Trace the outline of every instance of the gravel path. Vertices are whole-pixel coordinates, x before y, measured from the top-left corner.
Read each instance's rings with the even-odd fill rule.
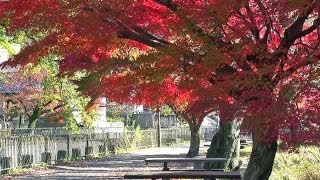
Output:
[[[142,171],[147,170],[162,170],[162,164],[153,164],[145,165],[144,160],[145,158],[154,157],[184,157],[188,151],[188,147],[186,146],[184,147],[173,147],[153,148],[140,150],[132,153],[106,157],[101,159],[98,159],[83,161],[72,162],[67,164],[61,165],[57,165],[44,169],[32,170],[22,174],[8,177],[1,177],[5,179],[30,180],[37,179],[56,180],[81,179],[88,179],[92,180],[97,179],[122,179],[123,175],[128,172]],[[189,168],[191,169],[193,165],[189,163],[184,163],[182,164],[169,164],[169,168],[175,169],[176,168]],[[207,147],[204,147],[200,149],[201,154],[206,153]]]

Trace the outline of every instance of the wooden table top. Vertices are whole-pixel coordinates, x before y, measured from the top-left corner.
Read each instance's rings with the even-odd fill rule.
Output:
[[[145,159],[145,161],[146,163],[151,162],[197,162],[214,161],[225,161],[228,159],[224,158],[149,158]]]

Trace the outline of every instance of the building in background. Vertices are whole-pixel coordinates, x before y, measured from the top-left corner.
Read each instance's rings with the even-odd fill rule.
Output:
[[[141,112],[137,112],[132,115],[132,119],[136,124],[140,126],[141,129],[155,128],[157,127],[158,115],[159,117],[158,113],[148,110],[150,109],[145,109],[145,110]],[[160,123],[162,128],[176,127],[177,126],[180,124],[178,119],[176,115],[175,114],[172,114],[168,115],[160,115]]]

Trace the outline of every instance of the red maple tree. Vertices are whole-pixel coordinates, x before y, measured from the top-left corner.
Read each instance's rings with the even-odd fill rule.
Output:
[[[92,72],[91,79],[97,82],[116,71],[129,74],[133,72],[148,73],[148,71],[139,71],[140,67],[147,65],[153,68],[155,64],[162,64],[158,76],[149,78],[163,78],[162,74],[170,74],[178,82],[183,82],[185,78],[192,79],[207,78],[215,89],[214,97],[226,97],[242,105],[238,107],[247,128],[252,130],[254,143],[250,160],[244,179],[267,179],[271,173],[278,137],[288,144],[306,142],[313,144],[317,142],[319,121],[318,115],[319,87],[316,82],[319,77],[319,27],[320,21],[319,14],[320,2],[316,0],[280,0],[276,1],[268,0],[196,0],[192,1],[172,0],[153,0],[85,1],[77,0],[72,2],[56,0],[49,1],[37,0],[11,0],[0,3],[0,19],[8,19],[10,23],[9,30],[26,29],[31,32],[42,32],[44,36],[40,41],[33,42],[10,62],[23,65],[29,62],[36,62],[38,58],[49,53],[55,53],[65,58],[61,63],[66,71],[71,72],[82,69]],[[129,46],[147,54],[139,54],[137,58],[122,58],[117,54]],[[92,80],[89,86],[93,95],[103,91]],[[305,84],[304,79],[311,83]]]

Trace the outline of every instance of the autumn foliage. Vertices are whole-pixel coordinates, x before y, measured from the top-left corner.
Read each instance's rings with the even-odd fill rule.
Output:
[[[132,101],[150,105],[166,103],[173,103],[182,108],[188,108],[185,104],[193,104],[192,101],[202,102],[229,103],[237,107],[239,113],[236,115],[244,120],[244,127],[254,131],[263,140],[272,141],[280,137],[287,147],[303,143],[318,144],[320,122],[319,113],[319,60],[320,56],[319,47],[320,2],[315,0],[281,0],[277,1],[267,0],[189,0],[122,0],[90,1],[76,0],[72,1],[52,0],[11,0],[0,2],[0,19],[9,24],[7,32],[14,33],[19,29],[34,33],[41,33],[42,37],[38,40],[34,40],[15,57],[10,60],[7,64],[19,64],[36,63],[40,57],[53,53],[62,57],[61,64],[62,73],[72,73],[78,70],[85,70],[91,74],[83,82],[83,88],[88,95],[96,96],[105,93],[119,102]],[[197,106],[190,106],[195,112]]]

